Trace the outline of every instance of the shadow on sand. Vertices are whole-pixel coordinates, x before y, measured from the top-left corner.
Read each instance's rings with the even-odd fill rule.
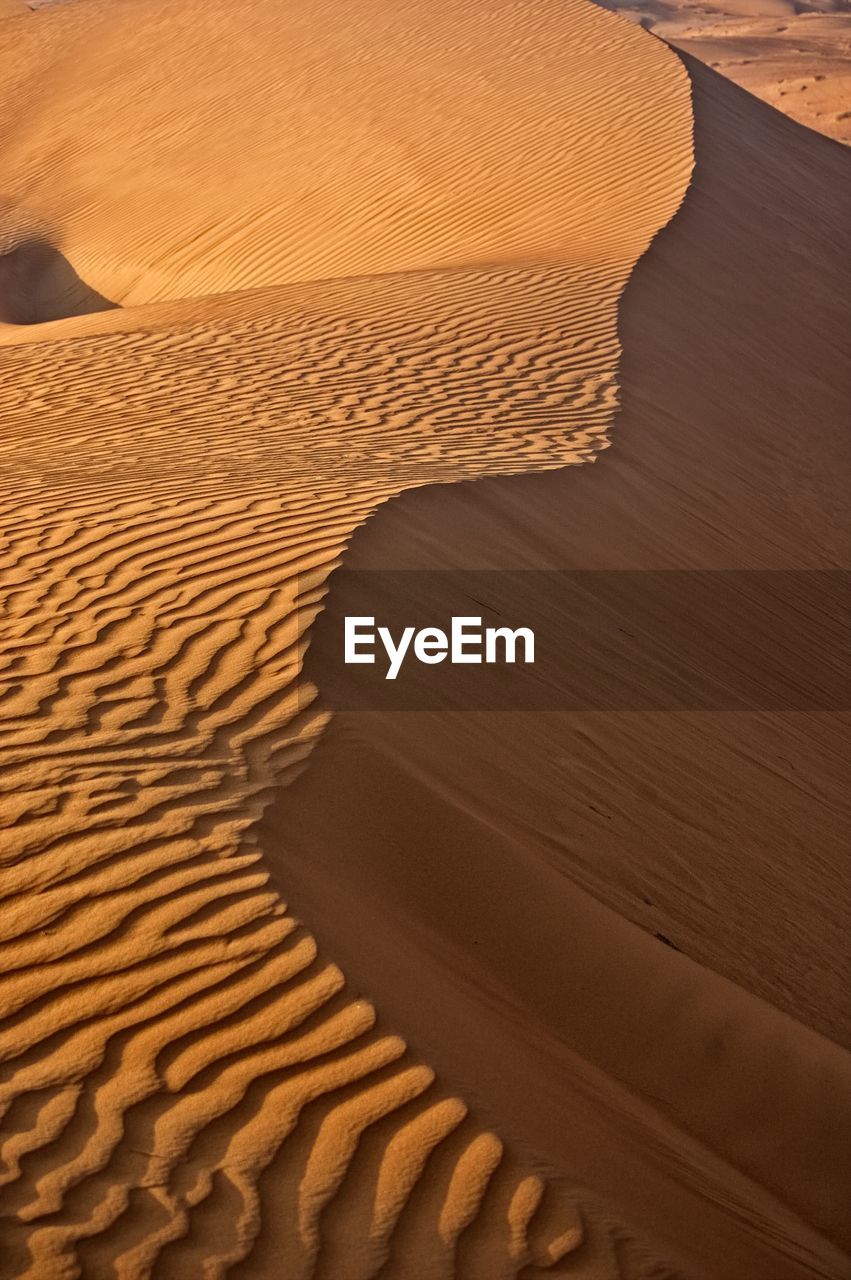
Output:
[[[29,325],[115,309],[118,305],[95,290],[80,277],[66,257],[56,248],[44,240],[33,238],[0,255],[0,324]]]

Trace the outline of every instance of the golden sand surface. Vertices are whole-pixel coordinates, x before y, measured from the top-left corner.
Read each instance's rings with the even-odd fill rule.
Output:
[[[237,1276],[509,1275],[560,1264],[586,1235],[574,1197],[545,1189],[533,1157],[514,1153],[386,1026],[270,888],[256,824],[272,794],[300,771],[325,720],[298,681],[306,628],[351,532],[383,500],[413,484],[579,462],[604,446],[616,401],[616,301],[636,259],[678,207],[691,169],[688,77],[674,55],[587,3],[473,8],[369,5],[341,21],[340,8],[209,3],[194,8],[147,1],[54,7],[4,23],[6,104],[0,304],[6,324],[0,404],[5,477],[4,867],[3,1100],[5,1110],[4,1275]],[[617,1248],[603,1226],[583,1248],[587,1275]]]
[[[606,858],[594,866],[596,906],[586,906],[589,876],[569,867],[547,884],[519,802],[541,769],[541,728],[482,736],[471,717],[451,753],[466,802],[447,806],[426,732],[369,768],[321,699],[321,674],[303,670],[310,629],[356,529],[383,542],[383,518],[404,521],[391,545],[432,554],[407,500],[442,494],[427,527],[473,564],[487,520],[456,524],[455,497],[551,471],[566,488],[534,499],[528,544],[566,523],[603,548],[634,504],[636,456],[657,479],[642,490],[648,504],[688,435],[653,436],[657,409],[673,431],[670,405],[647,393],[649,443],[623,455],[626,491],[610,493],[604,468],[628,419],[628,345],[660,333],[675,364],[684,312],[624,296],[639,258],[651,280],[662,228],[741,185],[754,157],[722,183],[693,181],[694,138],[755,134],[817,182],[800,284],[823,301],[804,322],[803,363],[837,331],[837,147],[791,149],[745,107],[707,90],[693,112],[694,71],[658,39],[584,0],[494,0],[486,4],[262,4],[255,0],[75,0],[67,4],[0,7],[0,449],[3,467],[0,932],[0,1275],[5,1279],[510,1280],[536,1277],[840,1278],[845,1262],[836,1206],[845,1057],[804,1011],[807,982],[778,997],[736,966],[737,935],[716,942],[697,901],[691,959],[648,938],[627,884]],[[704,499],[720,486],[714,419],[704,417],[666,521],[648,511],[653,542],[703,555],[702,534],[735,523],[758,563],[796,540],[801,524],[738,493],[714,524]],[[805,513],[832,511],[839,381],[826,401],[812,394],[821,463],[800,485]],[[673,281],[720,280],[714,246],[701,232],[673,255]],[[499,774],[500,752],[519,745],[517,773],[487,825],[474,816]],[[734,271],[760,322],[778,312],[775,296],[746,286],[753,245]],[[779,367],[771,345],[739,406],[750,413]],[[748,881],[716,868],[721,893],[750,893],[765,875],[761,843]],[[470,936],[484,941],[485,982],[464,957]],[[671,380],[685,402],[713,395],[689,376]],[[478,891],[503,867],[505,896]],[[589,499],[567,480],[601,475]],[[833,760],[829,731],[809,752]],[[574,950],[552,947],[569,920]],[[436,857],[433,882],[410,876]],[[750,476],[763,438],[743,454]],[[706,363],[717,389],[731,372]],[[670,369],[650,345],[646,367]]]

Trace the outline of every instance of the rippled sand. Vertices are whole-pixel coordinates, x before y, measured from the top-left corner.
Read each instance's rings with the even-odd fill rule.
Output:
[[[376,537],[405,490],[463,495],[459,481],[532,472],[593,476],[618,451],[626,288],[638,259],[694,192],[692,82],[679,56],[634,26],[585,2],[364,6],[78,0],[29,12],[0,8],[0,66],[6,91],[0,160],[0,446],[3,452],[3,801],[0,1098],[4,1106],[0,1275],[33,1280],[229,1277],[239,1280],[710,1276],[731,1280],[841,1275],[834,1215],[794,1189],[818,1167],[818,1140],[787,1181],[767,1176],[772,1144],[736,1139],[771,1040],[790,1056],[768,1093],[786,1107],[813,1066],[838,1099],[845,1069],[815,1032],[760,1040],[746,990],[730,997],[747,1046],[706,1090],[672,1088],[606,986],[582,1014],[611,1047],[632,1036],[626,1058],[557,1025],[514,1026],[507,1039],[493,1030],[493,991],[458,1007],[447,921],[457,921],[458,883],[428,901],[442,978],[423,957],[410,907],[374,884],[363,836],[401,894],[400,839],[416,862],[420,840],[481,867],[476,893],[504,857],[504,831],[473,834],[460,816],[417,824],[404,749],[374,777],[346,754],[328,770],[339,727],[330,717],[303,656],[331,574],[359,525]],[[639,1022],[673,1072],[701,1072],[714,974],[684,983],[673,949],[658,946],[618,903],[605,963],[645,972],[660,1002]],[[516,892],[490,920],[489,975],[524,992],[527,1010],[551,998],[541,958],[571,987],[585,954],[540,951],[550,929],[534,864],[509,858]],[[555,508],[540,500],[549,527],[606,528],[568,487]],[[789,1162],[799,1133],[840,1131],[805,1093],[778,1161]],[[520,931],[503,914],[527,898],[542,911]],[[428,528],[464,552],[440,503]],[[476,737],[462,747],[472,777],[489,752]],[[351,786],[370,799],[367,829],[350,810]],[[458,1023],[480,1028],[474,1071]],[[664,1015],[693,990],[694,1021]],[[475,928],[486,893],[471,900],[462,931]],[[674,526],[671,546],[696,533]]]

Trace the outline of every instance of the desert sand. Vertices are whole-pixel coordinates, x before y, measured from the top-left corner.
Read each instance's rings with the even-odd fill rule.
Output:
[[[624,14],[676,47],[696,57],[803,125],[844,143],[851,143],[851,13],[845,0],[649,0],[599,0],[609,8]]]
[[[847,773],[840,716],[823,712],[336,715],[323,694],[323,628],[352,605],[332,571],[347,566],[805,570],[847,568],[843,234],[847,226],[848,156],[621,17],[580,0],[474,5],[263,5],[246,1],[75,0],[65,5],[0,9],[4,126],[0,133],[0,443],[3,453],[3,769],[0,1276],[34,1280],[228,1277],[292,1280],[678,1276],[760,1280],[847,1275],[848,1019],[844,1008]]]

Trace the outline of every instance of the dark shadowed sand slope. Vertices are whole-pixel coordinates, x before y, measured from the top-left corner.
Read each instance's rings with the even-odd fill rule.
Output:
[[[673,1268],[638,1272],[739,1280],[847,1277],[851,1075],[847,1046],[849,772],[845,722],[835,710],[749,711],[339,714],[304,773],[275,803],[263,827],[262,844],[293,909],[333,943],[347,973],[477,1107],[570,1184],[580,1184],[617,1212],[624,1233]],[[692,60],[697,168],[684,205],[633,273],[620,310],[622,400],[610,449],[585,468],[418,490],[386,505],[354,535],[345,568],[532,568],[780,571],[777,582],[807,584],[809,571],[848,568],[848,157],[842,148],[787,120]],[[363,611],[353,576],[332,582],[305,669],[320,685],[335,674],[329,639],[340,616]],[[782,635],[762,626],[746,637],[757,673]],[[607,651],[602,686],[635,660],[627,646]],[[648,618],[660,578],[647,578]]]

